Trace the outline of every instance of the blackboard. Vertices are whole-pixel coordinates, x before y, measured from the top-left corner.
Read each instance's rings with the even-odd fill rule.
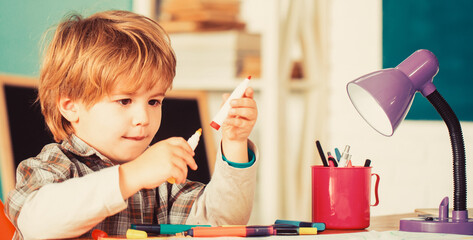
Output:
[[[4,89],[8,115],[8,120],[10,132],[11,144],[15,170],[20,162],[30,157],[36,156],[46,144],[55,142],[52,135],[48,130],[41,112],[39,102],[35,103],[37,92],[36,88],[8,85],[3,85]]]
[[[433,82],[437,89],[450,105],[461,121],[473,121],[473,97],[470,90],[473,84],[473,1],[465,0],[446,1],[442,0],[383,0],[383,68],[390,68],[396,66],[416,50],[421,49],[428,49],[437,56],[439,63],[439,71]],[[441,120],[439,115],[427,100],[421,94],[417,93],[406,119],[421,120]]]
[[[171,91],[163,101],[161,126],[151,144],[170,137],[179,136],[188,139],[197,129],[202,128],[203,134],[195,150],[195,154],[194,158],[198,166],[198,170],[194,171],[188,168],[188,179],[205,183],[209,183],[214,164],[215,151],[213,145],[212,135],[210,127],[208,127],[210,122],[207,118],[208,114],[205,93],[197,91]]]

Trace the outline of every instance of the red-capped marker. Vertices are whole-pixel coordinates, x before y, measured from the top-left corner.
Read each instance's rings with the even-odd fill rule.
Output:
[[[229,110],[231,109],[230,102],[230,101],[234,99],[241,98],[243,95],[249,84],[249,82],[251,78],[251,76],[249,76],[235,88],[229,97],[216,115],[212,120],[210,124],[211,127],[217,130],[219,130],[220,127],[223,122],[228,115]]]

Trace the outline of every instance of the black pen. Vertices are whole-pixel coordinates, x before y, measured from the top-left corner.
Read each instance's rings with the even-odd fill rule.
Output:
[[[328,167],[329,165],[325,157],[324,152],[321,145],[319,140],[316,140],[316,145],[320,156],[323,164],[323,166]]]
[[[370,159],[366,159],[364,165],[364,167],[369,167],[371,163],[371,160]]]

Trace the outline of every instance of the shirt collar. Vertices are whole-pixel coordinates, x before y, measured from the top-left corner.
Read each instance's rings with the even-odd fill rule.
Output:
[[[101,159],[103,161],[111,164],[114,165],[110,160],[85,142],[74,134],[71,134],[69,137],[62,141],[62,144],[61,142],[62,147],[74,154],[83,157],[89,157],[93,155],[95,155]]]

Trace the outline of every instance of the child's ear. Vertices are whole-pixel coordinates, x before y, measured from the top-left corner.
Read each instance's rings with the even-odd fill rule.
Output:
[[[77,102],[73,100],[68,97],[61,97],[59,100],[58,107],[63,117],[72,123],[76,122],[79,120],[79,116],[78,112],[79,110]]]

